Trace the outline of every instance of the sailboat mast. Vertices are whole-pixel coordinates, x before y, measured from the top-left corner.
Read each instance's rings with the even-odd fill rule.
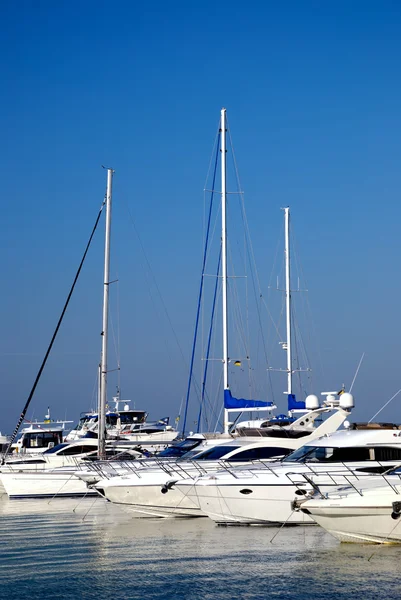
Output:
[[[221,111],[221,201],[222,225],[221,243],[222,245],[222,256],[221,260],[222,268],[222,323],[223,345],[223,384],[224,390],[229,390],[228,375],[228,332],[227,309],[227,237],[226,214],[226,200],[227,196],[226,189],[226,110],[224,107]],[[224,423],[224,432],[228,433],[228,415],[225,410]]]
[[[114,171],[111,169],[107,169],[106,209],[105,245],[104,262],[103,314],[102,339],[101,372],[99,413],[98,420],[98,452],[100,457],[105,457],[106,428],[106,422],[105,417],[107,397],[107,363],[108,333],[109,282],[110,254],[111,213],[112,201],[112,180]]]
[[[291,299],[290,276],[290,246],[289,229],[290,211],[289,207],[284,208],[285,230],[285,283],[286,305],[286,322],[287,340],[286,344],[287,360],[287,393],[292,395],[292,359],[291,336]]]

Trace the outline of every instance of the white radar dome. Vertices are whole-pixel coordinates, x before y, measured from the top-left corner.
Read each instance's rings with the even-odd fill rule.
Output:
[[[305,402],[305,406],[307,410],[314,410],[319,408],[319,399],[316,395],[312,394],[306,397]]]
[[[350,409],[354,408],[354,399],[352,394],[345,392],[340,395],[339,403],[340,407],[346,410],[350,410]]]

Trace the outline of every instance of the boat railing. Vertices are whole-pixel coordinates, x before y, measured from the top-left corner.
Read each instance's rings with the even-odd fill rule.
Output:
[[[237,479],[240,478],[248,478],[259,477],[260,475],[264,475],[268,473],[279,477],[279,474],[267,464],[260,460],[255,461],[250,461],[245,465],[241,465],[227,461],[221,462],[220,465],[222,469],[228,472]],[[263,466],[261,469],[261,464]]]
[[[294,486],[304,494],[305,492],[304,487],[306,482],[323,498],[327,498],[329,492],[321,490],[329,485],[338,489],[346,484],[356,492],[360,496],[364,496],[364,491],[371,490],[371,487],[360,487],[360,483],[365,484],[367,480],[372,481],[372,477],[377,481],[383,480],[392,490],[396,494],[400,496],[401,492],[397,487],[389,478],[387,475],[379,473],[374,474],[370,473],[357,473],[349,468],[349,473],[337,473],[330,471],[322,471],[313,473],[310,477],[309,474],[300,472],[290,472],[285,474]],[[401,474],[394,474],[390,477],[396,476],[401,484]],[[319,481],[322,478],[326,480]]]

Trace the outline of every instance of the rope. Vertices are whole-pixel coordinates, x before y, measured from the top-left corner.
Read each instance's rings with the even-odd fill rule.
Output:
[[[28,398],[12,435],[2,460],[2,464],[4,464],[7,456],[16,437],[20,427],[23,421],[40,379],[61,325],[68,306],[77,282],[85,260],[94,235],[98,225],[103,208],[105,205],[106,199],[104,199],[100,209],[82,258],[66,301],[60,317],[41,365]]]

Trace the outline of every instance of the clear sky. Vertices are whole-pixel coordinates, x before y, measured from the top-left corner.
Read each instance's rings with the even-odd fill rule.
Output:
[[[1,303],[1,431],[11,431],[23,406],[52,333],[104,193],[105,177],[101,164],[115,168],[112,272],[119,280],[119,303],[115,287],[111,306],[115,325],[119,305],[122,394],[156,418],[177,414],[186,387],[201,263],[204,184],[222,105],[227,108],[259,273],[265,288],[272,273],[275,249],[282,230],[282,206],[290,205],[298,254],[306,278],[317,349],[310,351],[312,367],[320,370],[316,391],[350,384],[363,351],[366,355],[355,386],[355,419],[368,420],[401,386],[400,300],[401,80],[401,4],[397,1],[327,1],[174,2],[3,0],[0,29],[2,90],[0,96],[2,188],[0,230],[3,269]],[[54,417],[74,419],[92,406],[100,344],[102,283],[102,226],[98,233],[67,316],[28,415],[41,419],[49,403]],[[401,421],[401,394],[381,415],[382,420]],[[139,232],[152,272],[147,265],[135,231]]]

